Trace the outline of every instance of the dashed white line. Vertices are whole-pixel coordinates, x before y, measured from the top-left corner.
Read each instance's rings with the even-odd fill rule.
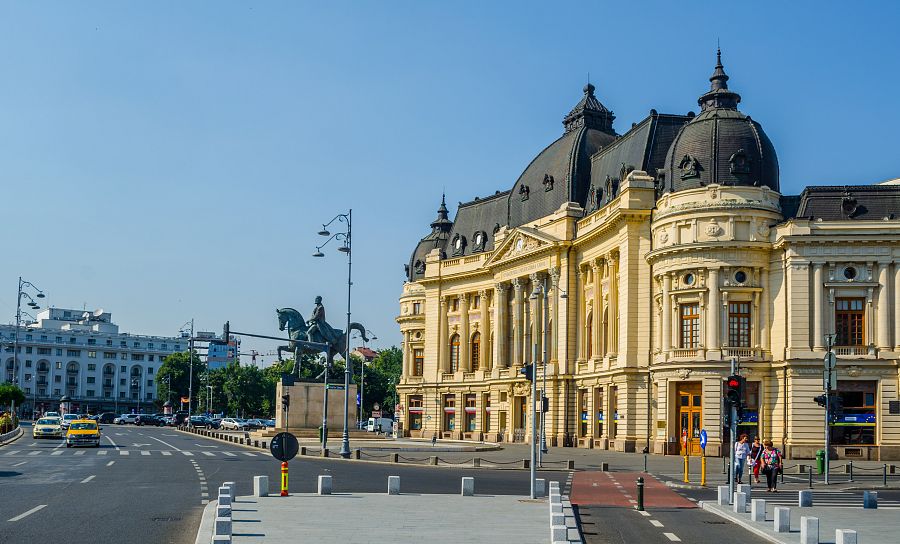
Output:
[[[680,542],[681,540],[680,538],[673,533],[669,533],[663,533],[663,535],[667,537],[670,541],[676,542]]]
[[[646,511],[640,510],[637,512],[643,516],[648,517],[652,515],[648,512]]]
[[[194,455],[193,452],[187,451],[180,451],[186,456],[192,456]]]
[[[171,451],[161,450],[162,455],[165,456],[171,456]]]
[[[255,457],[256,455],[255,453],[245,452],[240,452],[243,454],[247,456],[251,456]]]
[[[207,456],[215,457],[215,454],[211,452],[204,451],[200,453],[202,453]]]
[[[92,475],[88,477],[81,481],[82,484],[87,483],[94,479],[96,476],[97,475]]]
[[[19,515],[9,519],[8,521],[13,522],[18,521],[38,511],[39,511],[47,506],[45,503],[44,505],[40,505],[25,512]]]
[[[55,451],[51,452],[51,456],[55,456],[62,455],[64,452],[60,450],[61,451]]]
[[[115,463],[114,459],[113,461],[109,461],[106,465],[107,467],[111,466]]]
[[[82,450],[74,452],[74,455],[84,455],[85,452]]]
[[[40,455],[41,451],[42,450],[35,450],[37,451],[33,451],[28,454],[30,456]]]
[[[58,444],[58,445],[54,447],[54,449],[63,447],[66,444],[65,439]]]
[[[14,455],[20,452],[22,450],[13,450],[11,451],[6,453],[5,455],[10,456]]]
[[[660,521],[654,519],[650,519],[649,522],[650,523],[654,526],[660,528],[664,526]]]
[[[228,452],[221,452],[226,456],[235,457],[236,455],[236,454]]]
[[[101,450],[97,452],[97,455],[107,455],[108,451],[104,450]]]
[[[130,455],[130,451],[122,450],[119,451],[119,452],[121,456],[126,456]]]
[[[141,450],[141,455],[146,456],[152,455],[151,454],[151,452],[146,450]]]
[[[23,461],[12,465],[12,467],[17,467],[23,465],[27,463],[27,461]]]

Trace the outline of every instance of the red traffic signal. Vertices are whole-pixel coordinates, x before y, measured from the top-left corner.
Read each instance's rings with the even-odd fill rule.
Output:
[[[743,377],[735,375],[727,377],[726,384],[725,398],[729,403],[740,407],[742,403],[743,395],[743,385],[745,381]]]
[[[739,379],[733,376],[728,379],[728,380],[727,384],[728,388],[732,389],[736,388],[740,388],[741,383]]]

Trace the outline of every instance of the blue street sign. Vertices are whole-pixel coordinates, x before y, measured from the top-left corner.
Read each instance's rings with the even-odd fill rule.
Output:
[[[699,437],[701,449],[705,450],[705,446],[707,445],[707,433],[705,429],[700,430],[700,437]]]
[[[360,397],[359,392],[356,396],[356,404],[359,405],[360,403]]]

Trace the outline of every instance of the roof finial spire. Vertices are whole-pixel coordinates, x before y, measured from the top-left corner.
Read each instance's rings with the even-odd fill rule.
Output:
[[[710,84],[710,90],[702,96],[698,101],[703,112],[710,108],[717,108],[736,109],[740,99],[739,95],[729,90],[727,82],[730,78],[725,72],[721,57],[721,48],[717,46],[716,59],[716,64],[713,75],[709,78]]]

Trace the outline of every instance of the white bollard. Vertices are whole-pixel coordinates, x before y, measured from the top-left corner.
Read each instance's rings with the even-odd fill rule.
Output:
[[[236,486],[235,482],[234,482],[228,481],[230,482],[225,482],[221,485],[229,488],[230,495],[233,501],[236,499]]]
[[[841,529],[836,529],[835,544],[857,544],[857,533],[855,530]]]
[[[766,501],[762,499],[751,499],[751,520],[755,522],[766,522]]]
[[[800,522],[800,544],[819,544],[819,519],[815,517],[802,516]]]
[[[268,476],[254,476],[253,483],[253,490],[254,496],[259,497],[268,497],[268,489],[269,485]]]
[[[798,494],[798,507],[813,507],[812,491],[808,490],[801,490]]]
[[[216,518],[215,521],[214,535],[224,535],[231,536],[232,532],[232,517],[222,517],[220,518]]]
[[[551,502],[550,504],[550,508],[551,514],[559,513],[563,513],[563,507],[561,503],[559,502]]]
[[[872,491],[863,491],[863,509],[877,509],[878,492]]]
[[[227,488],[221,487],[219,488],[218,505],[227,505],[230,507],[232,503],[232,499],[228,492]]]
[[[318,484],[317,491],[318,495],[328,495],[332,494],[333,485],[332,484],[332,475],[318,475]]]
[[[474,496],[474,490],[475,482],[473,477],[461,477],[461,496]]]
[[[544,497],[546,493],[546,479],[535,479],[535,494],[536,498]]]
[[[729,486],[717,486],[718,494],[718,504],[723,506],[730,504],[729,497]]]
[[[227,517],[231,517],[232,514],[231,507],[228,505],[217,504],[216,509],[216,518]]]
[[[400,476],[388,476],[388,495],[400,495]]]
[[[560,488],[560,484],[559,481],[555,481],[555,480],[550,482],[549,487],[551,491],[555,488],[558,492]]]
[[[773,528],[776,533],[789,533],[791,525],[790,520],[790,509],[787,507],[774,507],[774,524]]]
[[[748,509],[752,501],[751,492],[752,486],[748,484],[738,484],[735,488],[737,492],[745,493],[746,503]]]
[[[733,498],[733,511],[736,513],[746,513],[747,509],[746,494],[739,492],[735,492]]]
[[[557,542],[561,541],[563,542],[567,542],[567,529],[565,525],[552,525],[551,528],[551,542]]]
[[[215,535],[212,539],[212,544],[231,544],[232,540],[230,535]]]

